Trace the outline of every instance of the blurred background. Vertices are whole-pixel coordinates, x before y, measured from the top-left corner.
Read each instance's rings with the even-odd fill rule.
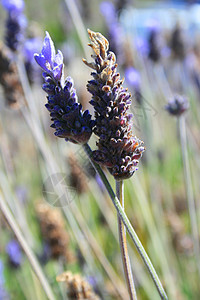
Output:
[[[4,200],[21,232],[39,263],[56,299],[129,299],[123,274],[118,237],[117,217],[115,209],[102,183],[81,147],[64,141],[54,136],[48,112],[45,107],[46,95],[42,88],[42,74],[33,58],[33,53],[40,53],[45,35],[45,30],[49,32],[56,48],[63,52],[65,67],[65,75],[73,78],[80,103],[93,114],[93,108],[90,104],[91,96],[87,91],[87,81],[91,79],[90,70],[82,63],[82,57],[90,60],[91,50],[87,45],[88,39],[87,28],[100,32],[109,40],[110,50],[116,54],[119,72],[132,95],[133,133],[144,142],[146,150],[140,162],[138,171],[129,179],[125,181],[125,210],[133,226],[149,256],[170,299],[186,300],[191,299],[196,300],[200,299],[200,246],[199,242],[200,220],[200,126],[200,1],[149,1],[115,0],[111,1],[67,0],[26,0],[23,14],[26,18],[23,35],[19,51],[14,53],[5,47],[6,23],[8,13],[0,3],[0,185],[0,196]],[[0,300],[11,299],[19,300],[48,299],[14,233],[0,210]],[[160,298],[148,273],[132,242],[128,237],[128,246],[138,298],[156,300]],[[92,291],[96,296],[75,296],[77,288]],[[57,282],[56,277],[65,271],[70,271],[68,278],[65,283]],[[60,181],[65,193],[57,195],[54,187]],[[97,138],[93,135],[90,141],[91,149],[96,149]],[[104,170],[114,189],[114,181],[110,174]]]

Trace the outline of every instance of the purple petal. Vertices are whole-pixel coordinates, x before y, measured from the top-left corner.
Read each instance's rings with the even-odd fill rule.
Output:
[[[59,49],[58,52],[55,56],[54,61],[54,66],[59,66],[63,64],[63,55],[61,51]]]
[[[53,62],[55,57],[55,49],[54,44],[48,32],[46,32],[46,36],[44,40],[43,47],[41,53],[45,58],[48,63],[49,63],[51,67],[53,66]]]
[[[48,63],[46,59],[43,55],[39,54],[34,54],[34,57],[39,66],[44,70],[49,73],[50,69],[50,64],[48,67]]]
[[[53,76],[56,80],[60,80],[62,76],[63,65],[58,66],[54,67],[53,72],[52,70]]]
[[[60,80],[62,76],[63,66],[63,56],[61,51],[59,49],[58,52],[55,57],[53,65],[53,73],[54,77],[56,80]]]

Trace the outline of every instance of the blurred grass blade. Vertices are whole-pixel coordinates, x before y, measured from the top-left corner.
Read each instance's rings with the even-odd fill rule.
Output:
[[[19,227],[9,209],[2,194],[0,194],[0,207],[2,211],[2,212],[11,228],[16,236],[30,263],[43,288],[49,300],[56,300],[50,285],[49,284],[44,273],[43,272],[37,259],[29,246],[23,236]]]

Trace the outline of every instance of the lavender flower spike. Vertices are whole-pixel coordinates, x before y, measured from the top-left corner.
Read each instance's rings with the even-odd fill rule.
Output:
[[[8,14],[8,16],[6,22],[6,29],[5,42],[8,47],[13,51],[15,51],[19,50],[19,47],[22,43],[24,39],[24,33],[27,21],[23,13],[24,5],[24,1],[22,0],[2,0],[1,2],[3,7],[7,10]]]
[[[98,146],[98,150],[93,151],[93,159],[98,163],[107,167],[116,180],[122,180],[131,177],[136,170],[137,170],[138,160],[141,157],[144,150],[143,143],[137,137],[133,135],[131,128],[131,121],[132,115],[128,113],[131,103],[131,96],[126,89],[122,88],[123,80],[120,80],[120,74],[115,71],[117,67],[115,54],[111,52],[108,52],[109,44],[106,38],[101,34],[88,30],[89,36],[91,41],[90,45],[94,51],[95,55],[91,55],[95,62],[89,63],[85,60],[82,61],[94,70],[91,74],[94,79],[89,81],[87,86],[88,90],[92,95],[92,100],[89,102],[94,106],[95,112],[96,124],[93,132],[99,137]]]
[[[94,125],[94,121],[91,120],[91,116],[88,110],[82,112],[82,107],[80,103],[78,103],[76,92],[73,86],[73,80],[68,76],[64,81],[64,71],[63,56],[60,51],[56,54],[54,45],[48,32],[46,32],[46,37],[45,37],[42,50],[40,54],[35,54],[34,56],[36,61],[41,68],[45,71],[43,75],[45,82],[43,86],[44,91],[49,95],[47,97],[48,103],[45,105],[50,113],[51,120],[53,121],[51,127],[55,129],[55,135],[59,137],[64,138],[68,141],[75,143],[83,144],[87,143],[92,133],[92,129]]]

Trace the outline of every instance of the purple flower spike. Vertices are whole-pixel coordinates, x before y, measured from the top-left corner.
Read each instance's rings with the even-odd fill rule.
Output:
[[[6,22],[6,27],[5,42],[8,47],[14,52],[18,50],[24,40],[24,34],[27,22],[25,17],[23,13],[24,5],[24,1],[22,0],[2,0],[1,2],[3,7],[7,10],[8,14],[8,16]]]
[[[63,68],[64,70],[63,56],[60,50],[56,55],[53,42],[49,34],[46,31],[46,35],[41,53],[34,55],[36,61],[44,71],[43,76],[45,82],[42,87],[44,91],[48,94],[47,98],[48,102],[45,106],[49,112],[52,122],[51,127],[55,129],[55,135],[68,141],[75,143],[83,144],[87,143],[92,133],[92,129],[94,126],[94,121],[91,120],[91,116],[88,111],[82,111],[82,107],[77,98],[76,91],[73,86],[73,80],[68,76],[64,81],[64,75]]]
[[[59,49],[58,52],[55,56],[53,66],[53,74],[55,79],[58,80],[62,77],[63,63],[63,56],[61,51]]]
[[[8,11],[11,12],[19,13],[23,11],[24,7],[24,1],[22,0],[2,0],[1,2],[3,7]]]
[[[116,180],[123,180],[131,177],[137,169],[138,162],[144,150],[143,142],[133,135],[131,128],[132,127],[131,120],[132,115],[128,112],[131,104],[131,96],[127,89],[123,88],[123,80],[120,79],[120,75],[117,71],[117,67],[115,54],[109,51],[109,43],[105,37],[101,34],[88,30],[89,36],[91,41],[90,45],[96,55],[91,55],[95,62],[91,63],[83,60],[85,64],[93,69],[92,73],[93,79],[88,82],[87,87],[88,91],[92,94],[92,98],[90,102],[93,106],[95,111],[95,116],[96,122],[93,131],[99,138],[98,143],[97,141],[98,150],[93,151],[92,158],[95,162],[108,168],[109,172],[113,175]]]
[[[63,71],[63,56],[59,49],[57,54],[55,54],[55,49],[54,44],[48,32],[46,32],[46,37],[45,37],[42,50],[40,54],[35,54],[34,56],[36,61],[42,69],[48,73],[52,74],[53,78],[57,81],[59,81],[62,79]]]
[[[53,61],[55,57],[55,49],[54,44],[48,32],[46,32],[46,36],[44,40],[43,49],[42,47],[41,55],[44,56],[47,61],[51,66],[53,65]]]

